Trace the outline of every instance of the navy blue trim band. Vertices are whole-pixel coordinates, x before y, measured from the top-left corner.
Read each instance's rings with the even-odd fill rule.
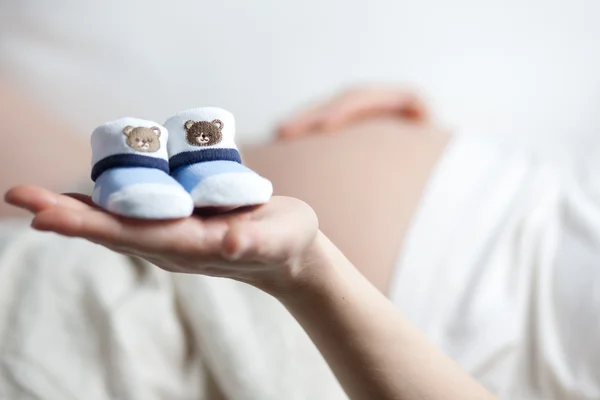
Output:
[[[95,182],[98,177],[104,172],[109,169],[115,168],[132,167],[138,167],[153,168],[161,170],[168,174],[169,172],[169,165],[167,161],[163,159],[152,157],[135,154],[115,154],[107,157],[99,161],[93,166],[91,174],[91,179]]]
[[[190,151],[180,153],[170,158],[169,164],[171,172],[172,172],[181,167],[197,163],[211,161],[233,161],[241,164],[242,162],[240,154],[236,149],[228,148],[209,148],[209,149]]]

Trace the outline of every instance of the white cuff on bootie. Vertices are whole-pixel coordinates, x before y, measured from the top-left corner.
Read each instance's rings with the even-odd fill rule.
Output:
[[[104,124],[96,128],[91,135],[92,161],[92,181],[96,179],[104,171],[111,168],[129,166],[140,166],[157,168],[168,172],[168,159],[167,144],[169,133],[163,126],[154,122],[135,118],[121,118]]]
[[[170,131],[170,139],[168,145],[168,151],[170,158],[185,152],[204,150],[211,148],[218,149],[237,149],[234,141],[235,137],[235,120],[233,114],[223,109],[215,107],[206,107],[182,111],[176,114],[165,122],[165,127]]]
[[[116,120],[106,123],[96,128],[91,135],[91,146],[93,151],[92,158],[92,165],[105,158],[113,155],[122,154],[134,154],[168,160],[167,144],[169,133],[163,126],[154,122],[135,118],[121,118]]]

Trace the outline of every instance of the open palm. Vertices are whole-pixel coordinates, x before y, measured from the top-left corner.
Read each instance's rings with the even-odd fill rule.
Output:
[[[84,238],[118,252],[143,258],[164,269],[173,272],[192,273],[231,278],[258,286],[285,284],[293,274],[298,273],[293,269],[297,259],[301,258],[314,241],[318,230],[318,221],[313,211],[306,203],[294,198],[274,196],[268,204],[225,213],[191,217],[177,220],[161,221],[136,220],[112,215],[96,207],[88,196],[80,194],[57,194],[39,187],[29,186],[19,186],[8,191],[5,198],[8,203],[28,210],[36,215],[31,226],[38,230],[55,232],[67,236]]]

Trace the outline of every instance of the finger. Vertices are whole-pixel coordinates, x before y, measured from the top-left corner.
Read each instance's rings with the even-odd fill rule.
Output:
[[[270,263],[283,263],[287,261],[288,251],[292,246],[288,239],[287,228],[281,224],[273,224],[262,221],[257,221],[251,224],[239,224],[232,226],[223,241],[222,250],[222,254],[223,258],[232,262],[243,261],[252,261]],[[274,237],[278,237],[277,241],[269,240]]]
[[[43,231],[51,231],[65,236],[86,238],[98,243],[109,241],[114,244],[119,242],[118,238],[121,234],[122,227],[119,220],[112,216],[100,211],[92,210],[75,210],[65,207],[53,207],[38,213],[32,222],[32,228]]]
[[[87,205],[92,208],[96,209],[100,209],[100,208],[97,204],[93,202],[92,198],[88,195],[87,195],[80,193],[64,193],[61,195],[65,196],[70,197],[78,201]]]
[[[137,254],[150,254],[161,253],[178,254],[184,256],[191,254],[199,255],[215,253],[224,234],[218,223],[204,224],[201,220],[191,218],[176,220],[143,220],[119,217],[96,209],[80,210],[74,210],[66,208],[55,207],[37,214],[32,223],[32,228],[43,231],[51,231],[68,237],[80,237],[108,247],[120,249],[119,252],[128,251]],[[207,229],[204,225],[210,225],[213,229]]]
[[[354,121],[362,119],[384,115],[394,115],[414,121],[424,122],[430,119],[429,109],[421,97],[413,91],[407,89],[389,88],[375,88],[368,89],[355,89],[347,91],[330,101],[318,104],[281,125],[278,132],[278,137],[282,139],[290,139],[295,138],[318,131],[335,131]]]
[[[318,128],[322,123],[325,112],[329,102],[321,102],[312,106],[298,114],[281,123],[277,130],[277,137],[280,139],[293,139],[318,130]]]
[[[326,131],[332,131],[337,130],[354,121],[384,115],[394,115],[404,118],[417,121],[425,121],[428,117],[428,111],[423,101],[415,94],[409,91],[387,90],[374,90],[370,91],[359,91],[345,95],[339,98],[328,108],[329,112],[324,115],[321,128]]]
[[[162,243],[156,237],[164,240],[164,235],[157,234],[157,223],[162,222],[167,227],[168,222],[160,221],[135,221],[124,219],[102,211],[92,209],[82,210],[76,210],[64,207],[54,207],[38,213],[32,222],[32,228],[42,231],[51,231],[68,237],[80,237],[108,247],[129,248],[135,249],[148,248],[160,250]]]
[[[91,208],[87,203],[72,197],[58,194],[41,187],[24,185],[15,187],[9,190],[5,195],[5,201],[10,204],[27,210],[35,214],[53,207],[59,207],[77,210],[87,210]]]
[[[317,218],[313,210],[305,203],[297,199],[283,198],[272,199],[272,207],[258,207],[252,214],[252,219],[243,220],[231,225],[222,243],[222,257],[230,261],[255,261],[269,264],[276,263],[285,263],[294,252],[307,246],[312,239],[309,235],[298,235],[298,232],[316,232],[318,224]],[[294,213],[287,212],[290,208],[290,201],[297,202],[293,207]],[[286,215],[286,220],[282,222],[282,215]]]

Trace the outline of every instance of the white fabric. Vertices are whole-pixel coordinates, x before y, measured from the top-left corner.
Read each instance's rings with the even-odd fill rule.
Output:
[[[156,122],[135,118],[126,117],[105,123],[99,126],[93,131],[91,136],[92,158],[92,166],[101,160],[109,156],[119,154],[136,154],[159,159],[168,160],[167,149],[167,144],[169,136],[169,132],[162,126]],[[127,144],[127,137],[122,130],[127,126],[140,127],[158,127],[161,132],[159,137],[160,147],[157,152],[144,152],[138,151]]]
[[[237,149],[235,142],[235,118],[231,113],[223,109],[215,107],[203,107],[182,111],[169,118],[164,125],[170,132],[170,139],[168,143],[168,151],[170,158],[180,153],[190,151],[197,151],[206,148],[190,145],[186,139],[186,131],[184,125],[188,120],[192,120],[196,122],[202,121],[206,121],[210,122],[216,119],[220,120],[223,124],[221,131],[222,135],[222,141],[209,147],[212,148],[228,148]]]
[[[194,208],[194,203],[188,192],[174,182],[171,184],[143,182],[145,183],[134,183],[108,195],[106,201],[102,203],[102,191],[105,190],[102,185],[97,183],[94,188],[92,195],[92,200],[98,205],[110,212],[119,215],[128,217],[153,220],[186,218],[192,215]],[[135,180],[135,175],[130,179]]]
[[[425,334],[478,379],[504,399],[517,400],[557,399],[566,400],[600,399],[600,200],[600,170],[590,162],[600,154],[598,147],[589,162],[571,161],[565,157],[541,157],[468,136],[454,139],[436,170],[427,188],[406,240],[392,287],[392,300]]]
[[[79,239],[67,239],[51,234],[41,234],[28,229],[23,221],[12,223],[2,222],[0,230],[0,398],[15,400],[34,399],[38,400],[113,399],[142,400],[165,399],[202,399],[201,395],[207,388],[208,373],[201,363],[196,362],[202,355],[186,340],[188,333],[180,318],[171,278],[167,273],[111,252],[101,247]]]
[[[120,255],[86,241],[35,232],[21,222],[9,223],[5,221],[0,225],[0,399],[21,400],[103,400],[107,399],[146,400],[218,400],[224,398],[234,400],[348,400],[318,351],[300,326],[274,298],[249,286],[229,280],[188,275],[169,274],[144,262]]]
[[[228,172],[212,175],[202,180],[190,193],[196,207],[208,207],[212,206],[223,207],[238,207],[251,205],[264,204],[268,202],[273,192],[273,188],[272,184],[269,180],[254,173],[244,172]]]

